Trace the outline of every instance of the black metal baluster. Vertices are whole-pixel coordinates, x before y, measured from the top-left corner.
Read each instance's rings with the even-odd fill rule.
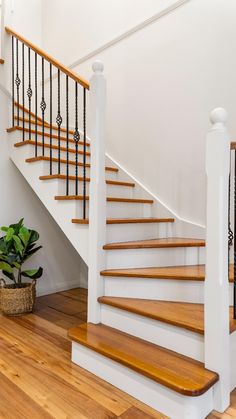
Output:
[[[14,79],[14,38],[12,35],[12,125],[14,128],[15,124],[14,116],[15,112],[14,113],[15,106],[15,102],[14,95],[15,91],[14,86],[15,86]]]
[[[37,100],[38,102],[37,84],[37,54],[35,51],[35,157],[37,157],[38,153],[38,127],[37,123],[38,109],[38,105]]]
[[[234,309],[234,319],[236,319],[236,151],[235,149],[234,156],[234,269],[233,267],[234,271],[234,303],[233,301]]]
[[[75,82],[75,130],[74,134],[75,148],[75,194],[77,197],[78,193],[78,145],[80,138],[80,136],[78,128],[78,84],[79,83]]]
[[[23,110],[22,108],[23,116],[23,129],[22,133],[23,137],[23,142],[25,139],[25,72],[24,74],[25,68],[24,70],[25,65],[25,61],[24,46],[25,46],[23,42],[22,45],[22,100]]]
[[[60,104],[60,71],[58,68],[58,114],[57,112],[56,122],[58,126],[58,174],[60,174],[61,168],[61,151],[60,146],[61,128],[62,120]]]
[[[29,104],[29,140],[31,140],[31,102],[33,91],[32,93],[31,82],[31,51],[29,47],[28,49],[28,72],[29,82],[28,86],[27,93]]]
[[[52,65],[50,62],[50,175],[52,175]]]
[[[15,82],[16,86],[17,100],[17,126],[19,126],[19,94],[21,81],[19,77],[19,42],[17,38],[16,43],[16,77]]]
[[[66,75],[66,194],[68,197],[69,193],[69,82],[68,75]]]
[[[83,152],[84,150],[83,159],[83,219],[86,219],[86,90],[87,89],[83,88],[83,125],[84,139]]]
[[[45,141],[45,116],[46,104],[44,94],[44,58],[42,58],[42,98],[40,106],[42,113],[42,154],[44,157]]]

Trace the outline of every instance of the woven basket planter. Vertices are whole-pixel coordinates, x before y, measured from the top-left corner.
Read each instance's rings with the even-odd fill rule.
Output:
[[[5,281],[2,278],[0,282],[1,283],[0,294],[0,312],[6,315],[13,316],[32,312],[34,307],[36,296],[36,280],[31,283],[22,283],[22,288],[14,288],[14,285],[6,285]]]

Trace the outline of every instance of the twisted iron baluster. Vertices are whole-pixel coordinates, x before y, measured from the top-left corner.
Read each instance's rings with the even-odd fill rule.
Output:
[[[38,102],[37,104],[38,99],[37,88],[37,54],[35,51],[35,157],[37,157],[38,143],[38,127],[37,122],[38,106]]]
[[[31,101],[33,93],[32,91],[31,84],[31,51],[29,47],[28,49],[28,70],[29,82],[28,86],[27,93],[29,104],[29,140],[31,140]]]
[[[23,138],[23,142],[25,139],[25,76],[24,72],[25,62],[24,45],[24,43],[22,43],[22,102],[23,108],[22,113],[23,111],[23,133],[22,131]]]
[[[75,82],[75,129],[73,137],[75,142],[75,194],[77,197],[78,193],[78,144],[80,140],[80,136],[78,128],[78,84],[79,83]]]
[[[83,130],[84,134],[83,157],[83,219],[86,219],[86,90],[87,89],[83,88]]]
[[[19,127],[19,93],[21,81],[19,75],[19,43],[17,38],[16,43],[16,77],[15,82],[16,86],[17,98],[17,124]]]
[[[234,275],[234,304],[234,319],[236,319],[236,239],[235,241],[236,235],[236,151],[235,149],[234,156]]]
[[[62,119],[60,105],[60,70],[58,70],[58,113],[56,118],[56,122],[58,126],[58,174],[60,174],[61,164],[61,158],[60,151],[61,153],[60,147],[60,143],[61,125],[63,120]]]
[[[50,175],[52,175],[52,65],[50,62]]]
[[[12,35],[12,125],[14,128],[15,124],[14,114],[15,102],[14,96],[15,92],[14,85],[15,85],[14,80],[14,38]]]
[[[68,74],[66,77],[66,194],[68,197],[69,193],[69,83]]]
[[[42,154],[44,157],[45,143],[45,116],[46,104],[44,94],[44,58],[42,58],[42,99],[40,105],[40,106],[42,113]]]

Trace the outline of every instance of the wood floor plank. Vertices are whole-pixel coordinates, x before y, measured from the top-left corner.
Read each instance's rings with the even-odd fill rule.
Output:
[[[60,419],[75,418],[98,419],[118,418],[125,414],[130,415],[131,408],[135,408],[134,412],[142,412],[143,418],[150,418],[160,419],[166,417],[99,378],[71,363],[68,343],[67,330],[44,318],[45,310],[49,310],[54,313],[53,322],[65,321],[65,317],[78,324],[79,318],[65,314],[47,306],[50,302],[50,298],[41,301],[35,313],[11,318],[0,316],[0,386],[1,390],[0,417],[11,419],[48,419],[52,417]],[[85,301],[82,297],[86,298],[87,290],[81,289],[68,290],[68,295],[61,294],[67,302],[69,298],[79,305]],[[86,316],[86,311],[80,311],[79,316]],[[52,301],[55,301],[52,294]]]
[[[204,308],[203,304],[163,301],[133,298],[113,297],[105,296],[98,299],[101,304],[105,304],[114,307],[146,317],[189,330],[199,334],[204,334]],[[236,329],[236,320],[233,319],[233,307],[230,307],[230,333],[233,333]]]
[[[13,383],[7,378],[2,374],[0,372],[0,386],[1,392],[0,411],[0,418],[15,419],[31,418],[38,419],[52,419],[53,417],[43,409],[40,405],[36,403],[20,389],[17,385]]]

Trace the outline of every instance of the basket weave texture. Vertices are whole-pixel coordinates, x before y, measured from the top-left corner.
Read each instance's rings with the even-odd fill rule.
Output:
[[[22,283],[22,288],[14,288],[14,285],[7,285],[4,280],[1,280],[1,285],[4,284],[0,289],[0,312],[7,315],[18,315],[32,312],[34,307],[36,296],[36,280],[31,283]]]

